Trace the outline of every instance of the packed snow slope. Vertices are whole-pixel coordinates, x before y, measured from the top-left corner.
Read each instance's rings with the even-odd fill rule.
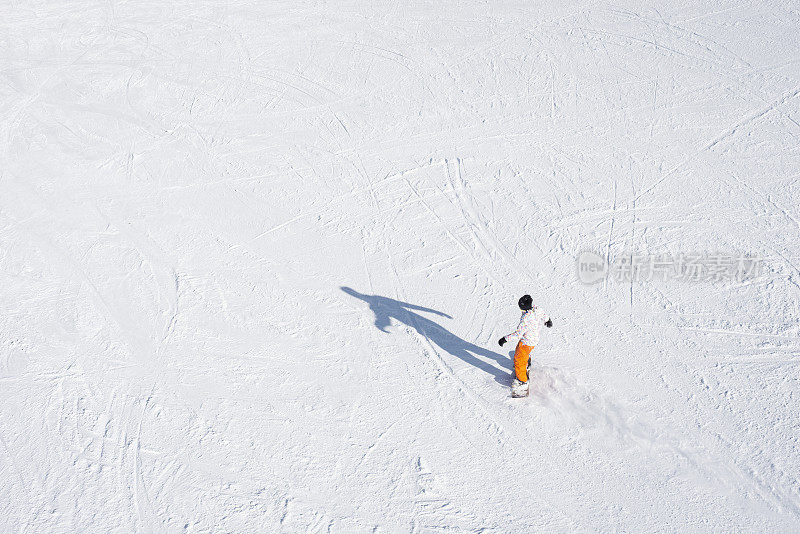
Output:
[[[0,532],[424,532],[799,531],[800,522],[800,12],[796,2],[685,1],[415,2],[115,1],[4,2],[0,12]],[[575,257],[588,249],[611,261],[635,253],[749,253],[764,259],[764,271],[744,281],[609,280],[586,286],[576,276]],[[496,345],[520,317],[515,301],[527,292],[555,321],[534,350],[531,397],[511,400],[509,348]]]

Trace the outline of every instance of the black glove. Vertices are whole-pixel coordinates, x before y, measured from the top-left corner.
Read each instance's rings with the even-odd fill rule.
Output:
[[[552,321],[553,320],[549,319],[544,323],[546,327],[551,328],[552,326]]]
[[[502,337],[498,342],[501,347],[506,343],[506,338],[504,337]]]

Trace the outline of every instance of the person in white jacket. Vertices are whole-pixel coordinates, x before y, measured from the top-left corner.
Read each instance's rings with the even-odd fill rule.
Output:
[[[543,310],[533,305],[531,295],[525,295],[518,300],[519,307],[523,312],[518,326],[515,331],[499,339],[499,345],[503,346],[509,339],[519,339],[514,356],[514,382],[513,387],[527,386],[528,378],[528,371],[530,364],[530,354],[534,346],[538,344],[540,330],[543,323],[548,328],[552,327],[552,320]]]

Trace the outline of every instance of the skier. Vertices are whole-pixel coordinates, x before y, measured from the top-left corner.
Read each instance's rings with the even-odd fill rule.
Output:
[[[528,395],[528,370],[530,366],[530,353],[539,340],[539,333],[542,323],[548,328],[552,327],[552,321],[548,315],[539,308],[533,305],[531,296],[526,294],[519,299],[518,305],[522,312],[520,323],[515,331],[499,340],[501,348],[508,340],[507,338],[519,338],[514,355],[514,379],[512,385],[512,396],[516,397]]]

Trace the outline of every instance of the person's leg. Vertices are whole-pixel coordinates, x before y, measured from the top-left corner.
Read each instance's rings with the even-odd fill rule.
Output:
[[[515,376],[520,382],[528,382],[528,375],[527,370],[529,365],[530,353],[533,347],[518,343],[516,349],[514,357],[514,362]]]

